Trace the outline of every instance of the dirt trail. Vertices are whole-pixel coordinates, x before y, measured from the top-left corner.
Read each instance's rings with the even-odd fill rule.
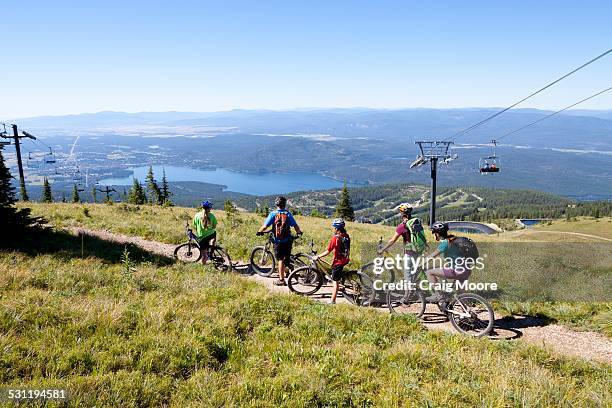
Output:
[[[545,348],[557,353],[587,359],[612,363],[612,340],[596,332],[580,331],[575,331],[561,325],[554,324],[546,325],[543,319],[521,316],[516,316],[512,318],[497,318],[493,334],[489,337],[493,340],[519,340]],[[74,227],[68,231],[74,234],[82,234],[122,244],[132,244],[152,253],[172,258],[175,245],[163,243],[106,231]],[[423,325],[429,329],[454,332],[453,328],[439,311],[435,305],[429,305],[423,318]],[[289,288],[274,286],[273,279],[249,274],[249,265],[240,263],[235,266],[249,279],[256,281],[266,287],[271,291],[281,293],[289,293]],[[323,302],[328,302],[331,295],[331,287],[327,285],[311,298]],[[376,308],[382,312],[387,312],[387,308]],[[339,298],[337,303],[346,303],[344,299]]]

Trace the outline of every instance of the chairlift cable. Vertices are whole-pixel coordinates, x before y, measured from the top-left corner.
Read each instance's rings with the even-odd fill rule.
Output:
[[[514,130],[507,133],[501,136],[496,139],[497,141],[503,138],[518,132],[545,120],[580,104],[596,97],[608,91],[612,90],[612,86],[608,88],[603,90],[599,92],[577,102],[545,116],[533,122]]]
[[[578,67],[566,74],[543,87],[518,101],[496,113],[456,133],[446,140],[453,140],[471,131],[502,114],[547,89],[566,78],[589,65],[609,54],[612,53],[612,48],[594,58]]]

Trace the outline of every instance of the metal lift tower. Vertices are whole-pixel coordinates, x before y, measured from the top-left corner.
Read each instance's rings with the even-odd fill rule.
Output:
[[[415,161],[411,164],[410,168],[421,166],[429,162],[431,163],[431,190],[430,213],[430,226],[432,226],[435,221],[436,191],[437,179],[437,168],[439,160],[443,164],[447,164],[458,157],[456,154],[452,155],[450,153],[450,148],[453,142],[447,141],[419,141],[414,143],[419,146],[421,152]]]

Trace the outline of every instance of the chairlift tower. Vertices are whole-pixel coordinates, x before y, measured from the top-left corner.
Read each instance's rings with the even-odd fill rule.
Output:
[[[103,189],[99,188],[95,188],[95,190],[106,194],[106,201],[109,202],[111,198],[111,193],[117,191],[113,188],[108,187],[110,186],[105,186],[105,188]]]
[[[415,161],[411,164],[411,168],[417,167],[425,164],[430,161],[431,165],[431,189],[430,212],[430,227],[434,224],[435,220],[436,202],[437,174],[437,168],[439,160],[443,164],[447,164],[458,157],[456,154],[452,155],[450,153],[450,149],[453,142],[449,141],[418,141],[414,143],[419,146],[420,154]]]
[[[20,181],[20,193],[22,201],[28,201],[29,199],[26,189],[24,172],[23,167],[20,144],[20,139],[25,138],[29,138],[36,141],[36,137],[22,130],[22,136],[19,135],[18,129],[17,125],[13,124],[12,127],[13,132],[13,136],[9,136],[6,131],[1,132],[0,135],[4,138],[10,138],[14,139],[14,141],[17,159],[18,169]]]

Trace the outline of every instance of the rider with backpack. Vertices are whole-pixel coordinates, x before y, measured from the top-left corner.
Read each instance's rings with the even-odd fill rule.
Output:
[[[293,239],[291,235],[291,228],[293,227],[298,235],[302,234],[300,229],[292,214],[286,208],[287,198],[280,196],[275,199],[276,210],[270,212],[270,213],[256,234],[261,236],[268,227],[272,226],[274,250],[276,258],[278,262],[279,279],[273,283],[278,286],[285,286],[285,267],[290,263],[290,259],[292,248]]]
[[[404,247],[404,254],[408,256],[408,263],[404,272],[406,282],[410,280],[409,273],[413,270],[412,265],[427,247],[427,242],[421,220],[418,218],[412,218],[412,212],[413,208],[407,203],[399,204],[398,210],[402,218],[401,222],[397,227],[394,236],[388,241],[387,245],[378,250],[379,255],[383,253],[394,244],[402,236]]]
[[[345,223],[343,219],[339,218],[333,220],[332,225],[334,229],[334,234],[331,239],[326,250],[314,258],[318,259],[326,256],[332,252],[334,253],[333,257],[331,273],[333,284],[333,288],[331,304],[335,304],[337,295],[339,288],[339,282],[342,277],[344,266],[348,264],[350,260],[350,238],[345,228]]]
[[[431,231],[434,235],[436,240],[440,242],[436,250],[426,258],[434,258],[441,255],[445,261],[443,267],[430,269],[425,272],[428,280],[433,285],[439,284],[439,278],[461,281],[468,279],[471,273],[471,266],[479,256],[478,250],[474,242],[470,239],[466,237],[457,237],[449,233],[449,224],[437,221],[431,227]],[[432,296],[425,299],[431,302],[436,302],[442,299],[441,293],[437,292]]]

